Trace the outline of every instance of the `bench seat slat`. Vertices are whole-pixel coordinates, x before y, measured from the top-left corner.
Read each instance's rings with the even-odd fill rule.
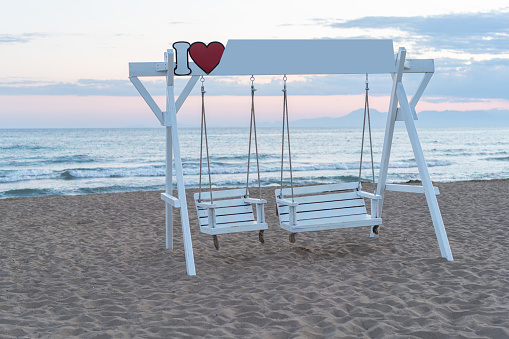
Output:
[[[215,203],[216,198],[217,199],[234,198],[243,197],[245,194],[246,190],[241,188],[241,189],[222,190],[214,191],[213,190],[212,197]],[[201,193],[201,198],[206,201],[210,200],[210,193],[211,192],[207,191]],[[197,201],[199,196],[199,193],[195,193],[194,196],[194,200]]]
[[[328,201],[337,201],[360,198],[359,197],[356,192],[349,191],[351,192],[328,194],[317,195],[305,196],[300,196],[294,197],[294,201],[300,204],[317,202]],[[286,199],[291,200],[291,196],[287,196]]]
[[[294,195],[306,195],[318,193],[322,193],[345,190],[353,190],[359,187],[357,182],[352,183],[331,184],[325,185],[314,185],[310,186],[294,187]],[[292,192],[291,188],[284,188],[282,191],[284,197],[291,197]],[[276,196],[279,195],[280,189],[276,189]]]
[[[233,207],[237,206],[246,205],[247,206],[252,204],[248,203],[245,203],[242,197],[237,199],[219,200],[214,200],[214,206],[215,204],[218,208],[227,207]],[[210,201],[204,201],[207,203]],[[195,202],[197,202],[196,199]]]
[[[325,210],[342,208],[353,207],[361,207],[365,206],[364,199],[352,199],[340,201],[331,201],[314,203],[304,204],[299,204],[296,208],[297,214],[304,212],[320,210]],[[279,206],[279,213],[283,214],[288,213],[289,207],[287,206]]]
[[[301,232],[315,231],[336,229],[354,227],[382,225],[382,218],[373,218],[369,215],[356,215],[356,216],[337,218],[331,218],[326,220],[312,221],[314,220],[308,221],[298,222],[295,226],[291,226],[286,222],[281,223],[281,227],[284,229],[294,233]]]
[[[221,216],[236,214],[253,213],[253,209],[251,205],[240,205],[242,206],[237,206],[220,208],[216,208],[216,217]],[[208,209],[206,208],[198,208],[198,217],[207,217],[208,215]]]
[[[297,222],[305,220],[314,219],[323,219],[327,218],[348,216],[355,215],[362,215],[362,214],[366,215],[366,207],[353,207],[351,208],[337,209],[318,211],[314,211],[297,213]],[[289,220],[289,214],[281,214],[280,217],[280,221],[285,222]]]
[[[253,213],[245,213],[243,214],[238,214],[222,216],[216,216],[216,227],[217,227],[222,224],[234,223],[239,222],[250,221],[254,221],[255,219]],[[201,226],[207,226],[208,224],[208,217],[200,217],[199,220]]]
[[[214,228],[210,228],[205,226],[200,227],[201,232],[208,234],[215,235],[240,232],[251,231],[268,230],[268,223],[262,223],[254,222],[250,222],[240,222],[233,225],[226,226],[219,226]]]

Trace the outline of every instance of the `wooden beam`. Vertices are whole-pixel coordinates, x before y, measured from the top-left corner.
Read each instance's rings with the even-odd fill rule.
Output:
[[[409,105],[402,82],[398,82],[396,88],[397,92],[397,96],[404,114],[406,128],[412,147],[414,155],[418,168],[422,184],[428,205],[442,256],[448,260],[452,261],[453,259],[452,253],[450,247],[434,190],[422,149],[418,136],[414,121],[412,117],[410,105]]]
[[[129,77],[130,80],[138,91],[142,97],[159,120],[162,125],[163,123],[163,114],[161,110],[157,104],[153,99],[140,80],[135,76],[131,76],[133,77]]]
[[[395,184],[386,184],[385,186],[385,190],[390,191],[404,192],[411,193],[425,193],[424,187],[422,186],[409,185]],[[435,196],[440,194],[438,187],[434,187]]]

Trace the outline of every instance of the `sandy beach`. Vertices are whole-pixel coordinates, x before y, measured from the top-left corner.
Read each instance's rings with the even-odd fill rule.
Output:
[[[367,227],[298,234],[296,244],[288,242],[288,232],[280,229],[275,213],[274,188],[264,188],[263,197],[268,200],[266,213],[269,229],[265,234],[265,244],[259,243],[255,232],[219,236],[221,249],[216,251],[210,236],[199,232],[190,189],[188,197],[197,276],[187,276],[179,217],[175,212],[176,219],[174,250],[165,250],[164,231],[164,205],[158,192],[143,192],[74,196],[54,196],[0,200],[0,338],[111,338],[194,338],[199,337],[216,338],[231,337],[254,338],[509,338],[509,242],[508,231],[509,180],[437,183],[441,193],[438,199],[455,262],[441,258],[424,195],[418,194],[387,192],[380,238],[370,238]]]

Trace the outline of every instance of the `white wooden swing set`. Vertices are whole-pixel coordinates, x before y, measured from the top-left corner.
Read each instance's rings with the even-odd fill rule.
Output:
[[[221,234],[248,231],[259,231],[259,239],[263,244],[263,232],[269,227],[265,221],[264,206],[266,202],[261,196],[260,177],[254,104],[254,75],[284,75],[282,152],[281,165],[281,185],[275,191],[280,227],[290,232],[290,241],[295,242],[295,233],[363,226],[371,227],[370,237],[377,237],[382,220],[382,209],[385,191],[392,191],[425,194],[442,257],[452,261],[452,255],[436,197],[439,192],[432,184],[414,122],[417,118],[415,108],[434,72],[434,63],[432,59],[406,59],[406,50],[400,47],[395,57],[392,40],[229,40],[226,47],[216,41],[206,45],[200,42],[195,43],[177,42],[165,54],[165,62],[143,62],[129,63],[129,78],[166,130],[166,191],[160,195],[166,206],[166,249],[173,249],[173,208],[180,208],[187,273],[191,275],[196,275],[177,126],[177,114],[196,83],[202,77],[202,118],[200,158],[200,187],[194,198],[201,232],[212,235],[214,239],[214,245],[219,248],[217,235]],[[292,174],[286,81],[287,75],[307,75],[311,74],[366,74],[366,92],[360,164],[358,182],[294,187]],[[206,128],[203,76],[251,76],[251,116],[246,189],[212,190],[208,144]],[[361,182],[362,160],[366,122],[368,126],[373,184],[375,180],[369,116],[368,87],[367,74],[390,74],[393,81],[378,179],[374,193],[362,191]],[[393,136],[396,121],[404,121],[423,186],[386,184]],[[166,76],[166,111],[161,110],[138,78],[144,76]],[[251,156],[251,142],[254,135],[260,197],[254,198],[249,196],[249,168]],[[422,80],[412,99],[408,101],[402,80],[403,73],[424,73]],[[285,141],[285,127],[290,171],[290,187],[283,188],[283,173]],[[205,144],[209,182],[209,192],[202,192],[202,178],[203,140]],[[175,101],[174,88],[175,76],[190,76],[186,86]],[[173,161],[175,161],[175,172],[178,196],[173,195]],[[364,198],[371,200],[370,215],[366,211]],[[256,205],[256,217],[252,206]]]

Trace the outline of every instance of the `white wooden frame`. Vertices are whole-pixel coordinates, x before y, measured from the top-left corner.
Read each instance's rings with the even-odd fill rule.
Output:
[[[218,65],[209,75],[233,76],[238,75],[347,74],[362,74],[366,73],[391,74],[393,81],[376,195],[380,199],[371,199],[371,211],[373,218],[381,218],[385,190],[419,193],[425,194],[442,256],[449,260],[453,259],[436,197],[436,191],[432,184],[414,122],[417,117],[415,108],[434,72],[434,63],[432,59],[406,59],[406,49],[400,48],[395,58],[391,40],[327,40],[230,40]],[[166,206],[166,249],[173,249],[173,208],[180,208],[187,273],[192,276],[196,274],[185,191],[177,125],[177,114],[201,75],[207,75],[194,63],[187,64],[191,70],[187,84],[176,100],[174,95],[175,65],[174,49],[167,49],[164,62],[143,62],[129,63],[129,78],[149,107],[166,130],[166,191],[160,195]],[[422,183],[421,189],[411,186],[386,184],[390,154],[396,120],[404,121],[411,143]],[[162,111],[155,102],[138,77],[146,76],[166,76],[166,110]],[[424,76],[419,87],[409,103],[402,81],[403,73],[423,73]],[[175,160],[175,167],[178,196],[173,196],[172,187],[173,176],[171,172]]]

